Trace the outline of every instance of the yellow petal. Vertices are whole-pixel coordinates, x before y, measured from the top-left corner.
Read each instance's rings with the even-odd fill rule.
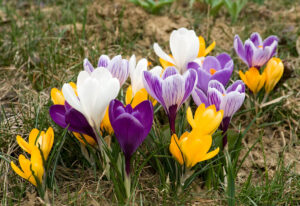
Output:
[[[205,50],[206,46],[204,38],[201,36],[198,37],[199,41],[199,48],[198,57],[204,57],[205,55]]]
[[[88,144],[93,145],[93,146],[97,144],[95,140],[90,136],[85,134],[81,134],[76,132],[73,132],[74,136],[83,144],[85,145],[85,142],[86,141]],[[84,138],[86,140],[84,141],[83,139]],[[82,138],[82,135],[84,137]]]
[[[29,145],[34,146],[36,144],[38,135],[39,135],[39,130],[35,128],[33,129],[32,129],[29,135]]]
[[[15,172],[17,174],[23,178],[27,180],[28,178],[22,170],[21,172],[21,169],[15,165],[13,161],[11,161],[11,166],[12,168]]]
[[[219,146],[218,148],[206,154],[201,160],[202,161],[204,161],[212,158],[218,154],[219,152]]]
[[[159,58],[160,63],[164,69],[165,69],[170,66],[174,66],[175,65],[161,58]],[[174,57],[172,55],[168,55],[172,58]]]
[[[265,76],[264,72],[261,76],[258,69],[254,67],[252,67],[247,71],[246,71],[244,75],[241,71],[239,73],[241,78],[250,90],[255,94],[256,94],[260,91],[263,86],[265,82]]]
[[[34,147],[32,151],[31,160],[31,168],[33,172],[33,174],[37,177],[40,182],[41,183],[42,183],[42,179],[44,172],[43,160],[39,148],[35,147]]]
[[[21,168],[24,173],[26,177],[30,177],[32,173],[31,174],[30,165],[30,160],[26,159],[26,157],[24,155],[20,155],[19,158],[19,163],[21,167]]]
[[[171,138],[171,144],[170,142],[169,150],[173,157],[182,165],[183,165],[184,161],[183,163],[183,159],[180,149],[180,140],[179,142],[178,138],[176,134],[173,134]],[[188,135],[188,132],[184,133],[181,137],[182,138],[184,138],[184,136]]]
[[[51,99],[53,103],[53,104],[64,105],[65,99],[62,92],[56,88],[52,88],[51,91]]]
[[[77,96],[78,96],[77,89],[77,87],[75,83],[73,82],[69,82],[69,84],[72,88],[76,95]]]
[[[41,149],[43,153],[45,160],[47,160],[49,154],[52,148],[54,140],[54,132],[52,127],[49,127],[46,133],[43,137],[44,139],[42,144]]]
[[[239,75],[242,81],[249,87],[248,84],[247,79],[244,73],[240,70],[239,71]]]
[[[270,59],[269,62],[268,62],[263,74],[265,74],[266,81],[265,84],[265,89],[267,93],[268,93],[273,90],[273,89],[278,82],[281,78],[283,74],[284,70],[284,66],[282,62],[279,58],[275,58]]]
[[[101,123],[101,127],[100,125],[102,131],[104,130],[108,132],[111,136],[114,132],[109,119],[109,107],[107,107],[104,117]]]
[[[191,108],[189,107],[188,107],[186,115],[188,123],[190,124],[192,128],[195,128],[196,126],[196,122],[194,120]]]
[[[18,134],[16,138],[17,142],[22,149],[26,152],[30,154],[31,154],[32,146],[33,145],[30,145],[20,136]]]
[[[207,54],[208,54],[214,49],[216,44],[214,40],[213,43],[208,46],[205,50],[205,56],[207,56]]]
[[[133,96],[132,90],[132,86],[130,84],[129,87],[127,89],[125,97],[125,101],[126,105],[130,104],[132,100]]]

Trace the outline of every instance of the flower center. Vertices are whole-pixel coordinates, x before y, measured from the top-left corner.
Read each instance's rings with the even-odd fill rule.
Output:
[[[225,94],[221,94],[224,96],[225,96]]]
[[[211,75],[212,75],[217,72],[216,71],[216,70],[212,68],[209,70]]]
[[[257,47],[262,49],[263,47],[264,46],[260,45]]]

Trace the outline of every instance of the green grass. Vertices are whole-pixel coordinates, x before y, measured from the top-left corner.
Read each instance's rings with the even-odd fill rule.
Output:
[[[75,81],[77,73],[82,70],[82,61],[87,56],[94,65],[101,54],[115,55],[120,53],[127,58],[134,54],[149,58],[153,65],[158,64],[158,59],[155,55],[151,46],[160,36],[146,34],[147,25],[141,23],[147,18],[156,18],[131,3],[117,3],[105,4],[105,0],[93,1],[76,0],[34,1],[27,3],[14,0],[0,3],[0,153],[0,198],[3,205],[27,204],[31,201],[40,202],[36,199],[35,188],[12,172],[8,162],[17,158],[22,152],[15,140],[17,133],[26,138],[32,128],[46,129],[50,126],[54,127],[56,142],[65,131],[52,122],[48,114],[48,110],[51,103],[49,96],[51,87],[60,88],[64,82]],[[232,48],[233,34],[238,33],[242,39],[247,39],[251,32],[258,31],[265,37],[274,33],[280,37],[279,55],[284,61],[286,70],[285,75],[271,95],[270,100],[290,93],[289,97],[263,116],[264,125],[254,125],[245,139],[251,143],[251,135],[262,134],[262,139],[271,138],[265,130],[277,131],[274,141],[281,142],[280,131],[284,133],[287,144],[279,150],[275,169],[267,163],[273,148],[260,141],[254,148],[255,152],[259,151],[264,162],[263,167],[254,162],[254,167],[244,168],[249,170],[245,179],[236,179],[235,200],[238,205],[300,205],[300,186],[299,165],[287,162],[284,156],[288,154],[297,156],[300,145],[299,134],[299,71],[300,63],[295,44],[300,32],[297,22],[299,18],[290,17],[289,9],[294,6],[299,9],[300,5],[287,0],[275,1],[265,1],[267,9],[260,11],[261,6],[251,3],[245,7],[236,24],[231,25],[230,18],[221,12],[215,19],[207,19],[206,12],[196,7],[190,9],[179,4],[173,8],[165,7],[161,15],[174,17],[172,12],[179,16],[185,16],[189,25],[206,38],[216,41],[217,45],[212,55],[225,51],[233,57],[236,71],[240,69],[244,70],[245,66],[237,57]],[[95,202],[101,204],[117,204],[111,182],[104,178],[99,179],[103,172],[96,166],[92,166],[80,152],[80,143],[67,133],[66,140],[58,156],[54,187],[48,193],[53,204],[89,205]],[[160,175],[151,168],[151,160],[141,172],[136,195],[133,201],[137,204],[145,205],[162,204],[167,205],[191,203],[197,202],[214,205],[227,205],[227,194],[224,189],[210,190],[204,187],[203,179],[199,178],[191,185],[191,190],[178,196],[167,193],[168,185],[161,185]],[[239,125],[244,129],[249,123],[247,118],[252,117],[250,112],[238,115],[233,123],[235,132]],[[139,155],[145,150],[145,156],[139,161],[141,165],[149,152],[143,146]],[[167,47],[167,42],[158,42]],[[128,13],[132,9],[138,14]],[[171,31],[166,31],[163,35],[169,35]],[[280,7],[282,16],[277,15]],[[233,79],[239,78],[235,72]],[[272,125],[267,123],[280,122]],[[248,151],[245,147],[241,151]],[[287,16],[283,15],[287,11]]]

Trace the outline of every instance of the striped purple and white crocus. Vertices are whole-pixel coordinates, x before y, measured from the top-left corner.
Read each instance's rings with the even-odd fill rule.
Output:
[[[105,68],[109,70],[113,77],[117,78],[119,81],[121,86],[124,84],[127,79],[129,75],[129,64],[128,60],[124,59],[123,60],[121,55],[116,56],[111,59],[106,55],[101,55],[98,61],[97,68]],[[88,72],[90,75],[94,70],[94,68],[87,58],[85,58],[83,64],[84,70]]]
[[[159,75],[152,74],[152,73],[148,71],[144,71],[143,76],[143,80],[145,88],[149,94],[151,96],[157,100],[164,108],[168,116],[170,125],[171,132],[172,134],[176,133],[175,130],[175,121],[177,112],[180,108],[182,104],[186,101],[191,94],[195,87],[197,80],[197,73],[193,70],[187,70],[182,76],[179,72],[175,67],[167,67],[163,73],[161,78]]]
[[[239,36],[237,35],[235,36],[234,41],[234,48],[237,54],[241,59],[243,62],[247,64],[249,68],[254,67],[258,69],[269,61],[276,53],[276,51],[278,43],[278,37],[274,36],[270,36],[263,41],[260,35],[256,32],[251,34],[250,38],[246,40],[244,44],[242,42]]]
[[[217,106],[216,107],[217,111],[222,110],[224,111],[223,119],[221,124],[220,127],[223,132],[224,136],[223,141],[223,147],[225,147],[227,143],[227,137],[226,132],[228,129],[230,121],[232,117],[239,109],[242,105],[244,101],[245,97],[245,87],[244,83],[240,80],[235,81],[235,82],[226,89],[224,88],[223,84],[216,80],[211,80],[208,85],[208,87],[207,96],[202,96],[201,99],[205,101],[201,101],[200,98],[196,99],[195,103],[198,105],[205,103],[206,106],[213,105]]]

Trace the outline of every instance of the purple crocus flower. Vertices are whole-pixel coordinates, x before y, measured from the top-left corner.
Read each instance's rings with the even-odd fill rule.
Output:
[[[278,37],[274,36],[270,36],[263,41],[260,35],[256,32],[251,34],[250,39],[246,40],[244,46],[239,36],[237,35],[235,36],[234,41],[234,48],[239,57],[247,64],[249,68],[254,67],[258,68],[258,69],[270,60],[276,53],[276,51],[278,43]]]
[[[54,122],[63,128],[67,128],[67,126],[69,131],[76,132],[86,134],[92,137],[96,140],[96,136],[92,128],[86,119],[83,114],[73,108],[65,101],[65,105],[52,105],[50,108],[49,112],[50,116]]]
[[[125,169],[128,176],[130,172],[130,161],[131,157],[147,136],[151,129],[153,121],[153,107],[151,102],[147,100],[139,104],[133,109],[129,103],[125,108],[121,102],[115,99],[116,100],[112,100],[109,106],[109,118],[117,139],[124,154],[125,158]]]
[[[209,81],[214,79],[219,81],[220,82],[225,86],[228,82],[230,78],[233,71],[233,67],[234,67],[233,61],[230,56],[226,53],[222,53],[216,57],[212,56],[207,56],[204,60],[202,65],[197,64],[199,63],[194,62],[190,62],[188,66],[189,69],[195,69],[197,72],[198,80],[196,88],[203,90],[201,91],[205,94],[207,93],[208,85]],[[196,94],[193,94],[193,98],[194,96]]]
[[[225,90],[223,84],[216,80],[211,80],[208,85],[207,97],[205,94],[201,93],[201,97],[197,99],[196,99],[195,103],[198,105],[205,103],[206,106],[213,105],[213,103],[216,107],[217,111],[219,110],[223,110],[224,112],[223,119],[221,124],[220,127],[225,135],[223,139],[223,145],[224,147],[227,143],[227,138],[226,134],[225,134],[228,129],[230,121],[235,112],[239,110],[239,109],[242,105],[244,101],[245,95],[245,87],[244,83],[240,80],[236,81]],[[196,93],[199,94],[199,89],[194,89],[197,90]],[[201,99],[204,101],[197,101]]]
[[[106,55],[101,55],[98,61],[97,67],[103,67],[108,69],[112,75],[114,77],[118,79],[120,83],[120,86],[122,86],[127,79],[129,75],[129,64],[128,60],[124,59],[123,60],[121,55],[120,55],[113,57],[110,61],[110,58]],[[91,73],[94,71],[94,68],[87,58],[85,60],[84,58],[83,66],[86,72]]]
[[[197,75],[194,70],[190,70],[186,71],[183,75],[179,74],[178,70],[174,67],[167,67],[163,73],[161,77],[144,70],[143,77],[144,86],[147,91],[149,95],[156,99],[164,108],[169,118],[170,128],[172,134],[176,133],[175,130],[175,121],[177,112],[181,106],[187,99],[190,95],[194,89],[196,84],[197,79]]]

